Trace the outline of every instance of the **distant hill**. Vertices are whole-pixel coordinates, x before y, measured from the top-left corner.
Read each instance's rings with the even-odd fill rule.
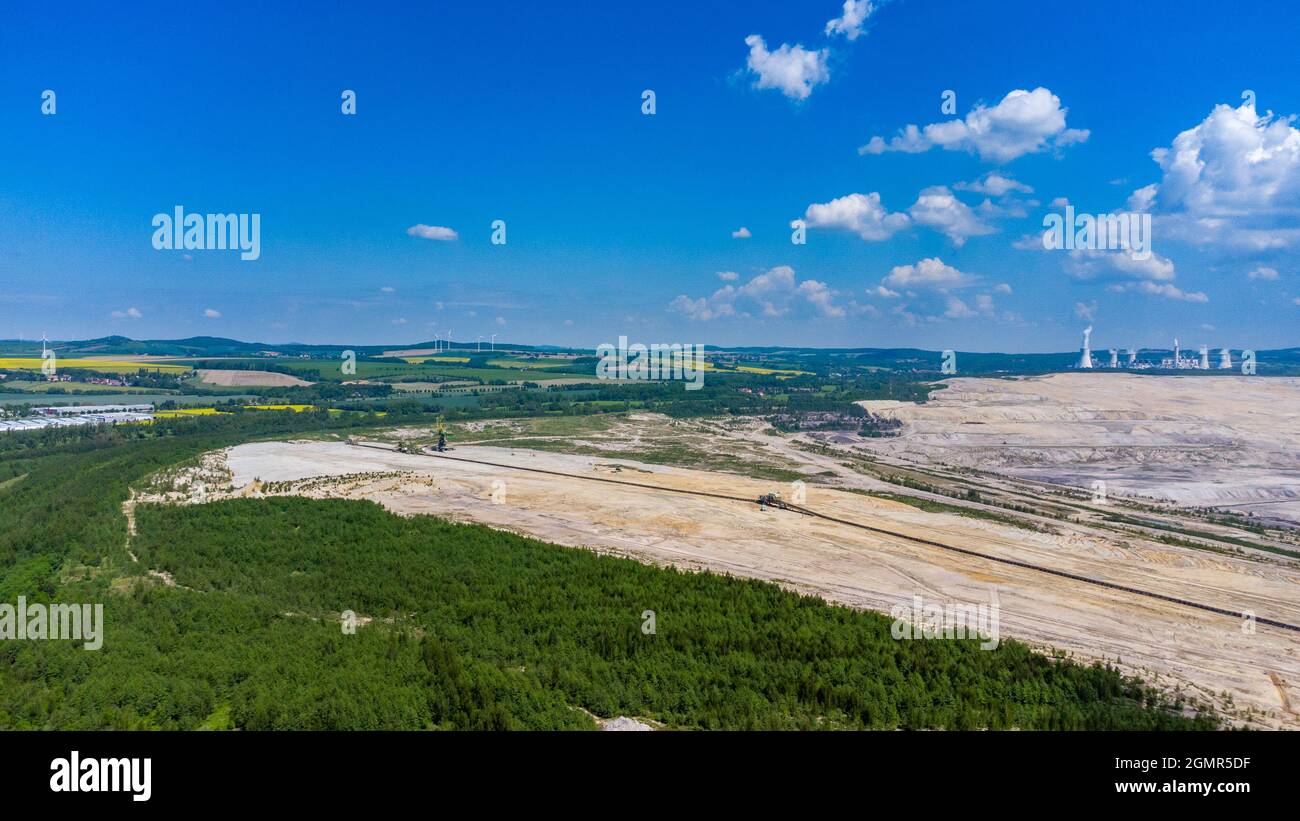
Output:
[[[200,336],[171,340],[138,340],[116,335],[93,339],[49,341],[62,357],[93,355],[145,355],[201,358],[270,356],[337,358],[343,350],[353,350],[362,358],[381,356],[385,351],[430,349],[436,346],[432,341],[375,345],[247,342],[223,337]],[[705,349],[714,354],[728,353],[769,358],[774,360],[833,368],[840,363],[910,372],[937,372],[942,351],[913,348],[803,348],[782,346],[762,347],[725,347],[708,345]],[[1053,353],[957,352],[958,369],[961,374],[1035,374],[1073,369],[1078,359],[1077,351]],[[1260,373],[1300,375],[1300,347],[1256,351]],[[12,356],[40,356],[41,340],[0,340],[0,353]],[[498,342],[497,351],[594,353],[594,350],[550,345],[521,345]],[[1172,350],[1142,349],[1141,359],[1149,361],[1172,355]],[[475,342],[457,342],[456,352],[473,351]],[[1233,362],[1240,363],[1240,350],[1233,349]],[[1093,352],[1098,360],[1108,356],[1104,350]],[[1217,365],[1218,349],[1212,349],[1212,361]]]

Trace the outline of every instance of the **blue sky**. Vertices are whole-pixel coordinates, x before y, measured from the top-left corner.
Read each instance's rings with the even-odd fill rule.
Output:
[[[1089,323],[1097,346],[1200,345],[1265,348],[1300,344],[1300,132],[1288,118],[1300,111],[1300,17],[1272,3],[1108,2],[1073,4],[823,0],[800,3],[661,3],[325,4],[309,13],[261,4],[143,6],[126,21],[103,5],[7,4],[0,40],[0,337],[82,338],[117,333],[139,338],[217,335],[274,342],[413,342],[439,333],[591,347],[617,338],[743,345],[882,346],[1035,351],[1072,349]],[[1153,213],[1153,257],[1041,250],[1042,216],[1063,210],[1062,197],[1083,213]],[[236,251],[153,249],[151,219],[179,204],[189,212],[261,214],[261,258],[243,262]],[[915,124],[918,136],[892,150],[859,150]],[[452,228],[455,240],[411,236],[415,225]],[[342,90],[357,91],[357,115],[340,113]],[[507,244],[490,243],[494,219],[506,220]],[[790,222],[806,221],[807,244],[792,244]],[[42,90],[56,91],[56,114],[42,115]],[[641,113],[644,89],[656,92],[654,115]],[[940,110],[945,90],[955,91],[955,114]]]

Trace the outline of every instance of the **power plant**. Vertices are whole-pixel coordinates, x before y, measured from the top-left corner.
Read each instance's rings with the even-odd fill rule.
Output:
[[[1150,361],[1139,361],[1139,348],[1131,347],[1126,349],[1126,361],[1121,362],[1118,348],[1108,348],[1109,360],[1095,361],[1092,355],[1091,341],[1092,325],[1083,330],[1080,354],[1075,368],[1088,370],[1100,368],[1139,370],[1155,369],[1162,370],[1212,370],[1209,345],[1200,345],[1197,357],[1184,356],[1179,338],[1173,339],[1173,355]],[[1220,348],[1218,369],[1229,370],[1234,367],[1230,348]]]

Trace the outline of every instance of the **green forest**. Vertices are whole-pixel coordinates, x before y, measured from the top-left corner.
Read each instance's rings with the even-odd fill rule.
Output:
[[[886,616],[836,606],[762,582],[659,568],[430,517],[399,518],[370,502],[289,498],[235,500],[196,506],[140,505],[131,561],[121,504],[144,477],[218,447],[258,438],[337,433],[382,422],[372,417],[302,413],[204,417],[135,428],[71,429],[0,437],[0,601],[103,602],[105,642],[97,652],[66,641],[0,641],[0,727],[30,729],[593,729],[595,717],[629,715],[681,729],[1015,728],[1030,729],[1202,729],[1216,726],[1212,718],[1185,719],[1142,684],[1107,668],[1048,658],[1010,640],[994,651],[979,650],[978,641],[894,641]],[[361,622],[353,635],[343,634],[339,613],[354,610]],[[655,633],[642,632],[645,610],[655,611]],[[177,586],[162,585],[148,570],[170,573]]]

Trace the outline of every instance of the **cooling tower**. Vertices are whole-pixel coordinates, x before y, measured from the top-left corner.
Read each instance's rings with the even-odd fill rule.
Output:
[[[1092,326],[1088,326],[1083,332],[1081,354],[1079,364],[1079,368],[1084,369],[1092,369],[1093,365],[1090,348],[1090,335],[1093,329]]]
[[[1199,365],[1200,369],[1204,369],[1208,370],[1210,366],[1209,361],[1208,346],[1202,345],[1200,348],[1200,361]]]
[[[1220,354],[1220,369],[1233,369],[1232,361],[1230,349],[1226,348],[1222,348]]]

